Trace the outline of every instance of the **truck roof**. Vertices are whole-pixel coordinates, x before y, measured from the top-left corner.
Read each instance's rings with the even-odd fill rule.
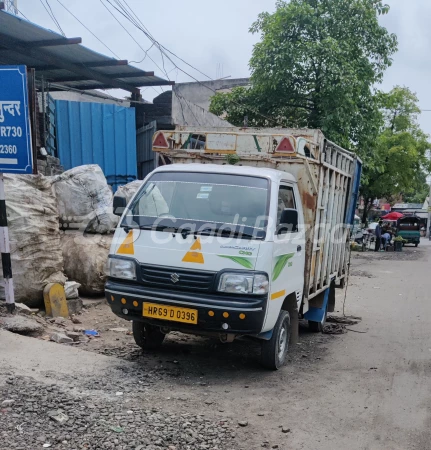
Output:
[[[292,182],[296,182],[295,177],[290,173],[274,169],[258,167],[234,165],[202,164],[190,163],[192,164],[171,164],[158,167],[154,172],[178,171],[185,172],[199,172],[216,173],[231,174],[253,176],[262,178],[263,177],[275,182],[278,182],[282,180]]]

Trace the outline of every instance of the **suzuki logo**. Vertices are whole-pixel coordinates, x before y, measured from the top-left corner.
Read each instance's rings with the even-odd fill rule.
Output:
[[[170,280],[174,283],[177,283],[180,279],[179,275],[175,273],[173,273],[170,278],[172,279]]]

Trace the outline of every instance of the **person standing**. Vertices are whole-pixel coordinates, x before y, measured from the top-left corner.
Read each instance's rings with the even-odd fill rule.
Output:
[[[381,246],[382,232],[382,223],[384,223],[380,220],[377,225],[375,231],[376,240],[375,247],[375,252],[377,252],[379,251]]]
[[[391,235],[388,230],[386,230],[381,237],[382,244],[383,250],[385,250],[386,251],[388,246],[390,245],[391,239]]]

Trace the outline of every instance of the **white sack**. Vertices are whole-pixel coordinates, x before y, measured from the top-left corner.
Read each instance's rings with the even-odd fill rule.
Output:
[[[104,293],[104,286],[106,279],[106,265],[111,244],[113,238],[112,234],[103,235],[91,234],[85,235],[81,232],[76,232],[69,231],[61,233],[61,247],[63,252],[65,273],[69,279],[77,282],[81,285],[78,291],[83,295],[99,295]]]
[[[106,179],[101,169],[98,165],[83,165],[69,170],[60,175],[54,177],[54,188],[56,193],[60,218],[63,228],[71,227],[80,229],[90,233],[108,233],[115,228],[118,222],[118,217],[113,214],[112,203],[113,196],[111,188],[107,183]]]
[[[60,243],[60,234],[58,220],[57,204],[50,180],[42,175],[5,175],[5,191],[11,252],[13,280],[15,291],[15,300],[31,307],[38,307],[43,305],[43,290],[46,284],[54,282],[64,284],[66,279],[63,273],[63,258]],[[4,298],[3,282],[0,282],[0,297]]]
[[[121,195],[125,197],[126,199],[127,204],[128,204],[134,195],[141,186],[142,186],[143,180],[135,180],[125,185],[118,187],[117,191],[115,195]]]
[[[64,287],[65,291],[66,299],[74,299],[79,298],[79,292],[78,290],[80,286],[80,284],[74,281],[67,281]]]

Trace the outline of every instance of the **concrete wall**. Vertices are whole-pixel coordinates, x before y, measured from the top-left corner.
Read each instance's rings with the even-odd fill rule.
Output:
[[[175,90],[174,90],[172,98],[172,120],[175,125],[186,126],[193,126],[200,127],[198,126],[223,127],[231,127],[232,125],[228,122],[211,113],[207,110],[193,103],[184,97],[177,94]]]
[[[172,120],[172,91],[167,91],[153,99],[153,103],[143,104],[135,104],[137,123],[137,129],[155,120],[159,129],[170,129],[174,127],[174,124]]]
[[[193,126],[197,127],[202,126],[228,127],[233,126],[228,122],[221,119],[207,110],[200,106],[195,104],[189,99],[175,91],[167,91],[154,99],[152,104],[138,105],[136,107],[138,123],[144,125],[156,120],[158,129],[173,129],[176,125],[187,126]]]
[[[236,87],[250,85],[250,78],[239,78],[237,79],[231,79],[208,81],[204,81],[201,83],[194,82],[188,83],[179,83],[174,86],[175,92],[181,97],[185,98],[190,102],[208,111],[210,104],[210,98],[214,95],[214,91],[219,92],[227,92]]]

